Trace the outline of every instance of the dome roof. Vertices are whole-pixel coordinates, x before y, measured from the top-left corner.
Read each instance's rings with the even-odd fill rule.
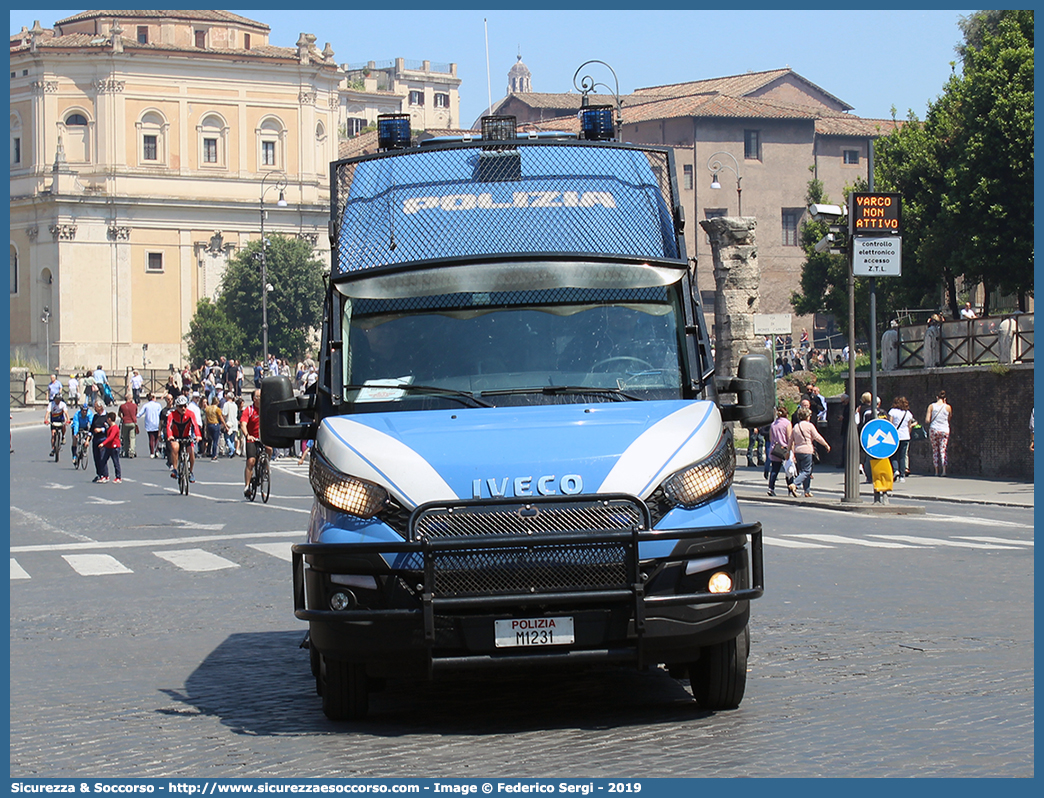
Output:
[[[532,75],[529,69],[522,61],[522,57],[519,53],[517,57],[517,61],[515,65],[513,65],[509,71],[509,77],[519,77],[524,76],[528,77]]]

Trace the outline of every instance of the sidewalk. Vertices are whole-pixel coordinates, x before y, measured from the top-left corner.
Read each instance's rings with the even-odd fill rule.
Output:
[[[1034,483],[961,476],[941,477],[912,475],[903,483],[896,483],[888,505],[898,508],[911,502],[935,501],[1034,508]],[[845,493],[844,470],[831,466],[816,466],[813,473],[812,486],[813,499],[793,498],[788,495],[782,474],[777,478],[775,498],[767,495],[767,481],[763,476],[763,467],[746,467],[744,457],[738,456],[734,483],[737,496],[741,499],[772,502],[803,502],[836,509],[856,509],[859,505],[840,506]],[[861,505],[874,505],[873,487],[861,479],[860,486]]]

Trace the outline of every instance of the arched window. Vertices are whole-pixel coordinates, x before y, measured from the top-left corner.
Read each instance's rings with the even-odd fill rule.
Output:
[[[136,124],[138,132],[138,161],[140,165],[151,166],[158,166],[167,164],[167,146],[166,137],[168,125],[163,116],[157,111],[152,110],[143,114]]]
[[[285,169],[285,140],[286,130],[281,120],[276,117],[267,117],[261,123],[257,131],[258,161],[258,171],[276,169]]]
[[[89,163],[91,159],[91,129],[92,125],[85,113],[74,111],[67,114],[64,119],[64,130],[63,141],[66,157],[69,162]]]
[[[227,163],[227,144],[228,128],[223,119],[217,114],[207,114],[197,127],[199,138],[199,163],[201,168],[224,168]]]

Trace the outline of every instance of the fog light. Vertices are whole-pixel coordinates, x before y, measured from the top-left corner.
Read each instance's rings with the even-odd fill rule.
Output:
[[[710,593],[720,594],[730,592],[733,586],[733,582],[732,578],[728,573],[719,571],[713,574],[708,581],[708,589]]]
[[[333,593],[330,598],[330,606],[333,610],[338,611],[346,610],[355,604],[355,596],[349,591]]]

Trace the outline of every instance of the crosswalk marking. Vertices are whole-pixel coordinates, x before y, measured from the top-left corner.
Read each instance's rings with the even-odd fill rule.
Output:
[[[879,548],[917,548],[917,547],[904,544],[885,541],[876,541],[845,537],[836,535],[822,534],[803,533],[788,535],[788,537],[804,538],[827,543],[850,544]]]
[[[153,552],[156,556],[166,560],[186,571],[195,572],[213,571],[240,567],[238,564],[200,548],[163,551]]]
[[[1012,550],[1016,547],[985,542],[973,542],[962,540],[954,540],[901,535],[870,535],[870,537],[878,538],[928,546],[944,546],[964,548],[992,550]]]
[[[133,571],[108,554],[71,554],[62,556],[77,573],[84,576],[95,576],[116,574],[133,573]]]
[[[280,542],[277,543],[248,544],[249,547],[259,551],[289,562],[292,558],[291,551],[291,542]]]
[[[776,545],[788,548],[815,549],[822,549],[833,548],[833,546],[815,543],[779,538],[763,537],[764,544],[769,545]]]
[[[10,578],[13,580],[20,579],[31,579],[30,575],[20,566],[15,558],[11,558],[10,562],[11,572]]]
[[[1031,540],[1013,540],[1001,538],[984,536],[957,536],[957,539],[990,543],[998,543],[1004,545],[1033,547],[1035,543]]]

